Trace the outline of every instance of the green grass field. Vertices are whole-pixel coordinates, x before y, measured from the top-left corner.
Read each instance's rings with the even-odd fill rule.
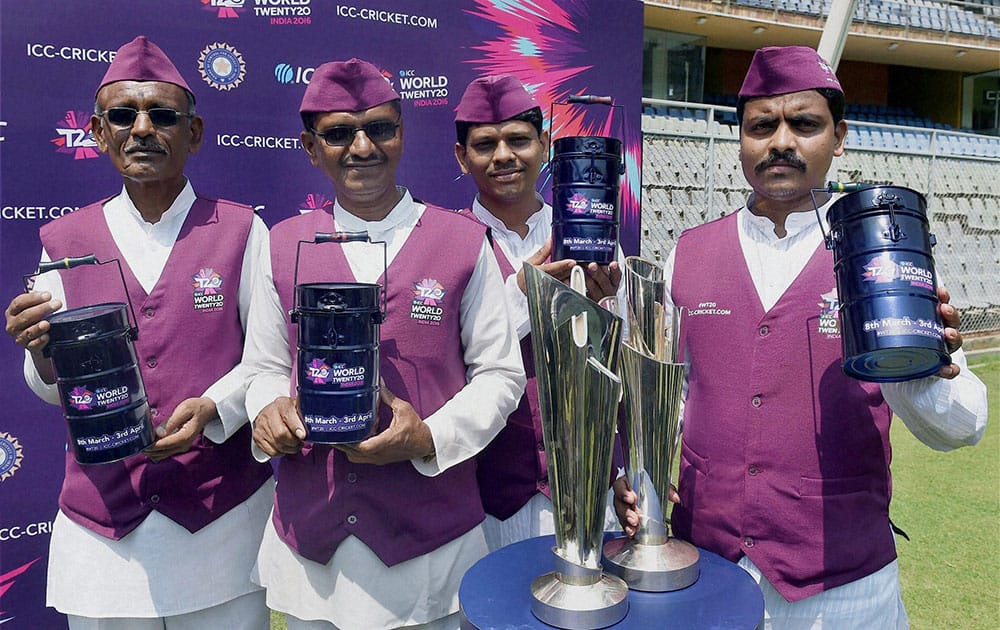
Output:
[[[948,453],[933,451],[915,439],[898,419],[893,425],[891,436],[893,448],[893,495],[891,514],[893,521],[909,534],[910,542],[898,537],[897,545],[900,561],[903,596],[913,630],[940,628],[967,630],[997,630],[1000,626],[1000,428],[989,426],[980,444]],[[970,367],[987,384],[989,391],[989,420],[998,423],[997,409],[1000,404],[1000,351],[970,357]],[[285,630],[283,614],[272,613],[272,630]]]
[[[929,628],[956,628],[964,630],[995,630],[1000,627],[1000,434],[996,425],[1000,393],[1000,352],[970,356],[970,367],[987,384],[989,391],[989,425],[979,445],[945,453],[931,450],[916,440],[900,421],[894,422],[891,434],[893,449],[893,496],[891,514],[893,521],[910,535],[910,541],[897,537],[903,596],[914,630]]]

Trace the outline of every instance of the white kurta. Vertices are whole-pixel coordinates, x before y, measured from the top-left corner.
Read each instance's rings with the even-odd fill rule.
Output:
[[[527,297],[517,284],[517,274],[525,260],[542,248],[551,235],[552,207],[537,196],[543,207],[525,220],[529,231],[523,238],[516,232],[507,228],[505,224],[482,205],[477,195],[471,208],[474,215],[491,230],[493,238],[515,271],[505,282],[505,290],[509,312],[518,337],[522,339],[530,333]],[[555,533],[552,501],[542,493],[537,493],[514,514],[503,521],[487,513],[483,526],[488,545],[491,551],[528,538]],[[613,507],[613,494],[609,494],[604,530],[617,530],[619,526]],[[619,305],[625,305],[625,281],[618,286],[617,296]],[[616,258],[621,270],[625,270],[625,256],[618,246]]]
[[[959,350],[952,354],[952,361],[961,367],[960,376],[950,380],[933,376],[904,382],[879,384],[885,400],[916,437],[929,446],[938,450],[948,450],[977,443],[984,433],[987,417],[986,388],[982,381],[969,370],[964,352]],[[760,584],[766,596],[766,628],[773,617],[796,621],[796,628],[810,628],[814,619],[825,629],[840,628],[846,630],[858,627],[905,628],[908,624],[899,594],[898,562],[894,561],[881,570],[855,581],[794,603],[784,600],[750,560],[744,556],[739,562]],[[786,237],[778,238],[774,233],[772,220],[754,215],[744,208],[739,210],[738,235],[743,255],[764,310],[770,310],[800,273],[817,248],[822,246],[822,234],[815,212],[792,213],[785,221]],[[669,254],[664,266],[669,302],[675,257],[675,250]],[[825,217],[825,206],[819,213]]]
[[[267,483],[252,496],[194,535],[155,510],[134,530],[118,541],[102,537],[58,514],[54,524],[50,544],[46,603],[62,612],[89,617],[162,617],[187,613],[222,603],[258,589],[248,578],[271,504],[273,483]],[[124,190],[104,205],[104,217],[123,259],[147,293],[152,290],[161,274],[183,224],[196,197],[189,181],[158,223],[145,222]],[[220,444],[247,421],[244,402],[246,377],[239,365],[210,386],[203,395],[215,401],[220,417],[205,428],[204,436]],[[267,247],[267,228],[258,217],[254,217],[243,259],[238,304],[240,319],[246,327],[253,277],[260,274],[255,265]],[[43,383],[26,350],[24,365],[25,381],[41,399],[59,405],[58,387]],[[37,277],[34,290],[51,292],[53,298],[65,302],[65,295],[59,272],[50,272]],[[193,575],[198,577],[198,588],[192,588]],[[43,250],[41,260],[49,260]]]
[[[257,579],[267,590],[268,606],[306,620],[323,618],[344,629],[373,629],[422,624],[458,611],[458,588],[465,571],[488,552],[480,525],[429,553],[388,568],[366,545],[351,535],[340,544],[330,562],[323,566],[301,557],[281,541],[269,521],[258,559]],[[461,339],[467,371],[467,385],[435,412],[423,419],[432,432],[436,456],[428,461],[418,458],[411,462],[422,475],[433,476],[475,455],[498,433],[522,396],[525,381],[519,347],[509,321],[499,267],[484,237],[475,271],[462,297],[460,308]],[[273,282],[269,254],[262,257],[250,318],[244,361],[255,374],[247,394],[247,409],[252,419],[272,400],[289,394],[292,365],[283,310]],[[366,231],[372,241],[385,241],[390,266],[426,208],[405,191],[401,200],[382,221],[365,222],[335,204],[334,210],[335,229],[349,232]],[[351,242],[342,247],[357,282],[376,283],[383,270],[382,246],[374,243]],[[260,450],[254,450],[260,460],[267,458]]]

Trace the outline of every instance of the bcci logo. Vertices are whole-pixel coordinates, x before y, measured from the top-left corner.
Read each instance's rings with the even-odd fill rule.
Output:
[[[324,210],[333,206],[333,202],[322,195],[310,193],[306,197],[305,201],[299,205],[298,210],[300,214],[306,214],[315,210]]]
[[[100,157],[96,142],[93,137],[90,122],[90,115],[85,112],[71,110],[66,112],[64,119],[56,123],[55,131],[57,136],[50,141],[57,146],[56,152],[72,155],[75,160],[95,158]]]
[[[411,312],[410,317],[418,323],[438,326],[443,318],[443,310],[442,305],[447,291],[437,280],[426,278],[414,283],[413,293],[414,297],[411,306]]]
[[[227,91],[235,88],[241,84],[245,76],[245,64],[241,54],[233,47],[224,43],[216,42],[205,48],[199,56],[199,67],[202,78],[210,86],[221,91]]]
[[[826,335],[835,336],[840,336],[839,315],[839,298],[835,286],[830,292],[821,295],[821,301],[818,305],[820,309],[819,318],[817,333]]]
[[[4,432],[0,432],[0,482],[12,477],[20,468],[23,457],[22,448],[17,439],[9,433]],[[0,594],[4,590],[0,588]]]
[[[205,312],[213,312],[222,310],[224,305],[224,294],[222,293],[223,277],[211,268],[202,268],[192,278],[194,310]]]
[[[240,12],[245,11],[245,0],[200,0],[205,10],[216,12],[216,16],[221,19],[232,18],[238,18]]]

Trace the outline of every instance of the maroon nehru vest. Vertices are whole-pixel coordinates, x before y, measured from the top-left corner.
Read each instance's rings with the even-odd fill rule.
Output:
[[[682,502],[673,509],[672,522],[676,535],[735,561],[746,554],[785,598],[793,602],[872,574],[896,558],[889,520],[890,480],[889,411],[876,384],[846,378],[841,369],[841,345],[832,254],[820,245],[797,278],[770,311],[764,313],[742,254],[737,232],[737,213],[685,232],[678,242],[672,286],[673,301],[685,308],[684,340],[690,363],[678,487]]]
[[[477,476],[482,500],[485,511],[500,520],[506,520],[518,511],[538,492],[550,497],[546,454],[544,446],[531,337],[530,333],[521,340],[520,345],[525,373],[527,379],[524,393],[517,408],[508,418],[506,426],[477,457]],[[493,248],[504,280],[517,272],[495,242]],[[457,212],[478,221],[469,208]]]
[[[201,396],[207,388],[237,365],[241,359],[243,332],[237,306],[243,255],[253,215],[251,208],[230,202],[199,197],[191,208],[164,269],[153,291],[148,296],[122,257],[104,219],[102,203],[93,204],[41,227],[42,244],[51,259],[95,254],[99,261],[121,260],[129,297],[137,314],[139,334],[135,346],[154,426],[164,423],[182,400]],[[80,466],[68,452],[66,456],[66,474],[59,501],[60,508],[73,521],[107,538],[120,539],[134,529],[154,509],[194,533],[249,497],[271,476],[270,466],[256,462],[250,452],[250,428],[248,423],[221,445],[198,435],[190,450],[155,464],[142,453],[114,463]],[[62,272],[68,309],[105,302],[125,302],[125,295],[115,265],[82,266]],[[221,308],[198,308],[194,279],[215,273],[222,282],[215,295],[222,294]]]
[[[482,521],[484,516],[475,477],[475,461],[470,459],[432,477],[420,474],[409,461],[380,466],[350,463],[344,454],[328,445],[305,445],[300,453],[280,458],[273,520],[278,535],[301,556],[324,565],[329,562],[340,542],[350,535],[356,536],[388,566],[421,556],[466,533]],[[421,418],[431,415],[466,385],[466,370],[461,343],[460,303],[478,260],[484,234],[482,226],[442,209],[429,205],[388,269],[386,319],[382,325],[379,352],[380,374],[389,390],[410,403]],[[274,283],[286,315],[292,364],[297,360],[297,326],[292,324],[287,314],[293,306],[293,276],[297,242],[313,240],[316,232],[332,232],[334,225],[331,212],[318,210],[280,222],[271,232],[271,252]],[[340,244],[302,244],[297,282],[356,282]],[[425,313],[412,310],[427,304],[417,296],[419,288],[436,283],[445,289],[439,321],[428,320]],[[379,404],[379,431],[387,427],[393,414],[385,404]]]

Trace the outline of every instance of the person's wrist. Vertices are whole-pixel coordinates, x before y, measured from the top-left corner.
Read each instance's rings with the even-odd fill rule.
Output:
[[[433,461],[436,457],[436,450],[433,439],[433,434],[430,429],[425,423],[421,423],[422,425],[425,437],[424,440],[425,445],[423,451],[422,460],[426,463]]]

